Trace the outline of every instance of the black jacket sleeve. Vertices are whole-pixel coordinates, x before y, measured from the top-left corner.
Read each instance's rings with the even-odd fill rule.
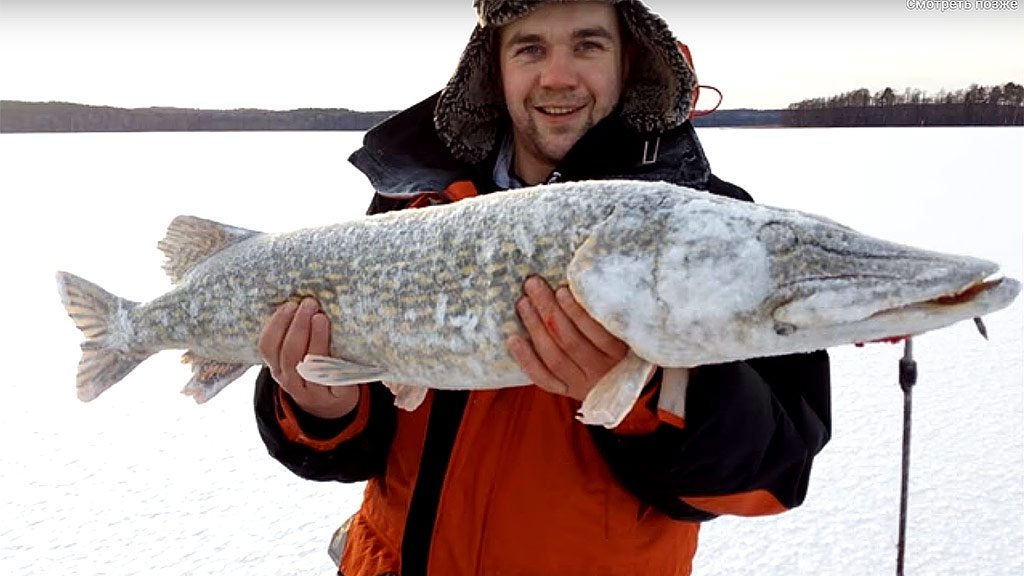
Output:
[[[812,461],[831,436],[828,353],[818,352],[704,366],[692,370],[687,395],[685,424],[681,429],[664,423],[649,435],[624,436],[595,426],[591,428],[595,441],[618,479],[644,502],[680,520],[699,521],[715,518],[716,514],[687,503],[685,498],[720,497],[761,490],[767,491],[785,508],[792,508],[804,502]]]
[[[361,398],[360,402],[370,402],[370,415],[362,430],[330,450],[318,450],[292,440],[286,436],[280,424],[282,416],[280,402],[288,396],[279,393],[279,385],[270,375],[269,369],[263,368],[256,382],[254,403],[258,430],[270,454],[295,474],[310,480],[351,482],[362,481],[383,473],[395,428],[395,408],[391,393],[382,385],[373,382],[369,387],[371,398]],[[339,435],[353,422],[356,410],[340,420],[324,420],[303,412],[293,403],[291,409],[301,429],[308,435],[326,440]]]

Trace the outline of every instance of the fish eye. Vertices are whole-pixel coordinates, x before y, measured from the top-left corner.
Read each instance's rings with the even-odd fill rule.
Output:
[[[775,322],[774,326],[774,330],[777,335],[782,336],[787,336],[791,335],[797,331],[797,329],[795,325],[783,322]]]
[[[770,251],[779,253],[790,251],[796,248],[799,243],[799,239],[795,230],[788,224],[780,222],[769,222],[762,226],[758,232],[758,240],[762,242]]]

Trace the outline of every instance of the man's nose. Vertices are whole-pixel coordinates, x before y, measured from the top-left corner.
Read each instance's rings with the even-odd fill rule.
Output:
[[[542,87],[550,89],[560,89],[571,88],[575,86],[577,82],[577,77],[572,56],[571,51],[563,49],[557,49],[552,51],[541,73],[540,83]]]

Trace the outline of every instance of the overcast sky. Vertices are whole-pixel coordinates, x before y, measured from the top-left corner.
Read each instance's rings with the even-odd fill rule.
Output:
[[[0,7],[0,99],[53,100],[132,107],[159,106],[286,109],[302,107],[344,107],[361,110],[397,109],[413,103],[444,86],[475,23],[471,0],[154,0],[2,0]],[[961,2],[958,9],[942,11],[938,2],[906,0],[848,0],[843,2],[723,0],[650,0],[647,4],[666,19],[679,39],[690,45],[701,83],[715,86],[724,92],[723,108],[780,107],[805,98],[830,95],[858,88],[915,87],[931,92],[963,88],[973,82],[985,85],[1024,81],[1024,7],[1010,3],[999,9],[986,9],[977,2]],[[703,96],[699,108],[711,107],[715,95]]]

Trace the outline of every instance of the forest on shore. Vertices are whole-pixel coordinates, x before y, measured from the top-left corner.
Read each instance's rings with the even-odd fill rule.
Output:
[[[829,97],[814,98],[791,104],[786,109],[729,109],[697,114],[692,121],[697,127],[851,127],[876,126],[1024,126],[1024,86],[1013,82],[1001,85],[985,86],[974,84],[964,89],[929,94],[918,89],[907,88],[899,92],[889,87],[875,92],[862,88]],[[0,102],[0,133],[52,132],[212,131],[333,130],[366,130],[397,111],[364,112],[345,109],[311,108],[282,111],[254,109],[212,110],[166,107],[122,108],[61,102],[31,102],[4,100]]]
[[[794,127],[828,126],[832,127],[877,126],[1020,126],[1024,125],[1024,85],[1009,82],[1003,85],[985,86],[974,84],[965,89],[928,94],[920,90],[908,88],[899,93],[889,87],[874,93],[862,88],[827,98],[808,99],[791,105],[781,113],[781,125]]]
[[[303,109],[280,111],[253,109],[211,110],[166,107],[122,108],[61,102],[28,102],[0,100],[0,132],[121,132],[144,131],[214,131],[331,130],[365,130],[392,114],[388,111],[374,112],[362,112],[345,109]]]

